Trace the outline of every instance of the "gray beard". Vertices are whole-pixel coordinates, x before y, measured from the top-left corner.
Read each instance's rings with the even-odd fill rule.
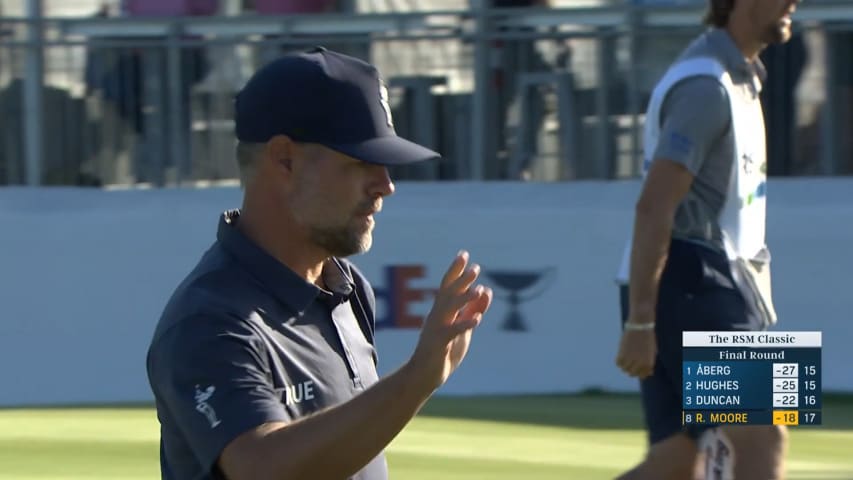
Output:
[[[314,244],[324,249],[332,256],[342,258],[357,254],[366,252],[370,247],[372,242],[369,233],[361,235],[351,231],[345,228],[313,228],[310,234],[310,238]]]

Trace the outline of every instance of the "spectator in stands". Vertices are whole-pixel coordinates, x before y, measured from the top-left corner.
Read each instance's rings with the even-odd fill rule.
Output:
[[[293,14],[322,13],[335,11],[337,6],[335,0],[248,0],[251,9],[260,14],[269,14],[276,15]]]
[[[357,42],[346,42],[330,41],[329,36],[335,36],[333,31],[320,38],[309,35],[293,35],[286,39],[278,36],[267,36],[266,39],[275,43],[270,47],[263,48],[259,56],[260,63],[266,63],[275,59],[284,53],[301,51],[321,43],[330,49],[369,61],[369,36]],[[356,14],[355,0],[245,0],[246,9],[260,15],[290,15],[336,13]]]
[[[499,178],[527,178],[532,161],[535,156],[539,132],[542,128],[546,113],[545,95],[548,86],[535,86],[532,92],[526,92],[531,114],[527,119],[520,118],[525,112],[520,113],[515,123],[514,128],[510,128],[510,111],[519,94],[519,80],[522,73],[551,71],[555,67],[546,61],[539,50],[535,39],[518,39],[507,38],[496,40],[493,45],[498,54],[498,61],[494,79],[497,90],[497,100],[500,125],[498,137]],[[491,8],[504,8],[551,7],[551,0],[488,0]],[[498,31],[505,34],[534,32],[535,28],[527,27],[510,28],[501,26]],[[525,124],[525,130],[520,130],[525,120],[532,120],[530,124]]]
[[[103,93],[104,99],[115,106],[121,118],[128,122],[140,137],[140,142],[133,154],[134,171],[136,182],[153,182],[161,186],[165,181],[165,168],[170,165],[179,168],[184,179],[189,174],[191,121],[190,98],[191,88],[204,78],[209,68],[206,50],[204,46],[183,46],[180,50],[180,100],[177,105],[172,105],[170,94],[168,51],[162,43],[152,47],[106,48],[90,47],[87,57],[87,86],[89,91],[99,90]],[[121,15],[131,17],[163,17],[212,15],[218,12],[219,0],[122,0]],[[184,147],[178,158],[173,158],[171,146],[176,143]],[[163,42],[164,38],[141,37],[137,39],[141,45],[156,40]],[[179,125],[170,125],[171,112],[178,110]],[[122,41],[133,41],[134,39],[122,37]],[[158,92],[155,96],[148,95],[148,92]]]
[[[336,0],[245,0],[246,9],[260,15],[271,16],[277,16],[307,14],[319,14],[333,12],[336,8]],[[258,57],[259,63],[264,64],[273,61],[283,54],[304,50],[319,43],[311,40],[310,36],[294,35],[288,38],[276,35],[266,35],[264,41],[273,43],[261,46]]]
[[[190,175],[191,156],[191,107],[190,92],[192,87],[204,78],[209,69],[206,47],[201,46],[182,46],[180,54],[180,88],[178,105],[170,105],[170,86],[168,82],[168,53],[165,48],[155,52],[141,52],[143,64],[140,72],[143,78],[154,78],[145,69],[152,68],[161,73],[155,77],[160,80],[160,99],[146,99],[145,104],[150,105],[154,101],[154,107],[159,113],[159,125],[150,125],[154,128],[161,128],[158,136],[163,141],[155,145],[146,134],[146,147],[142,157],[137,157],[137,181],[153,181],[158,184],[164,184],[164,167],[173,166],[179,169],[181,177],[185,178]],[[206,16],[216,14],[220,9],[219,0],[123,0],[123,12],[125,16],[136,17]],[[179,126],[170,125],[170,110],[178,108]],[[173,157],[171,146],[176,142],[183,147],[177,159]],[[147,59],[143,55],[150,55]]]
[[[216,14],[219,8],[219,0],[121,0],[121,10],[126,14],[132,16],[155,16],[164,17],[187,16],[202,16]]]

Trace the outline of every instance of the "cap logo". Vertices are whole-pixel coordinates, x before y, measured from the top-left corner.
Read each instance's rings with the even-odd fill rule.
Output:
[[[394,128],[391,110],[389,103],[389,97],[387,88],[380,78],[379,83],[380,102],[383,109],[385,113],[387,126],[393,128]]]

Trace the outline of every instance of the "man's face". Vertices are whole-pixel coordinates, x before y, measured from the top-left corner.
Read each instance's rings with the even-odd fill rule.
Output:
[[[798,0],[752,0],[750,15],[754,26],[757,30],[758,39],[764,44],[779,44],[787,42],[791,36],[792,15],[795,11]]]
[[[289,200],[295,220],[306,229],[309,240],[332,256],[343,257],[368,251],[372,243],[372,231],[375,223],[373,215],[382,208],[382,198],[393,193],[394,189],[386,167],[366,163],[319,145],[309,144],[298,144],[294,164],[294,186]]]

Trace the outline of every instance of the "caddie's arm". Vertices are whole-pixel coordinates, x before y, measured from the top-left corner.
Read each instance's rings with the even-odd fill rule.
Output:
[[[724,88],[716,79],[708,77],[694,77],[680,82],[673,87],[662,106],[660,135],[644,185],[636,205],[630,271],[630,283],[629,324],[647,325],[654,324],[659,282],[666,262],[677,207],[688,193],[695,178],[702,182],[701,172],[705,167],[716,168],[706,164],[707,159],[720,147],[721,140],[729,127],[731,118],[728,96]]]

